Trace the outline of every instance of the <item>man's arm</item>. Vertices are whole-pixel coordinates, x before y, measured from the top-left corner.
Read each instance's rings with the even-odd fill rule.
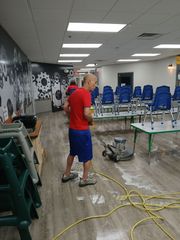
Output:
[[[68,116],[70,112],[70,108],[69,104],[68,99],[67,99],[64,104],[64,111],[65,111]]]
[[[93,120],[92,113],[90,107],[85,107],[84,110],[84,116],[87,120],[90,126],[91,125],[93,124]]]

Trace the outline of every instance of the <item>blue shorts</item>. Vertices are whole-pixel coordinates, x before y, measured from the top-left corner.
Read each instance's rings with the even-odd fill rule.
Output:
[[[69,133],[70,151],[70,155],[73,156],[78,156],[80,162],[86,162],[92,159],[93,158],[92,149],[92,143],[90,130],[77,130],[69,129]]]

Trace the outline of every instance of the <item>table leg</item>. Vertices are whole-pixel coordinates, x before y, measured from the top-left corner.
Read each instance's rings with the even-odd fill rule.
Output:
[[[134,131],[134,141],[133,150],[133,154],[135,151],[135,147],[137,136],[138,130],[136,128]]]
[[[148,153],[150,154],[151,153],[152,143],[152,134],[149,134],[148,145]]]
[[[134,116],[131,116],[130,121],[130,123],[134,123]]]

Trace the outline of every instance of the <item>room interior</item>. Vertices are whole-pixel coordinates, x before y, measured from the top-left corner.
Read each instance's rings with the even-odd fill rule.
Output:
[[[105,85],[110,87],[114,93],[120,83],[118,78],[119,74],[133,73],[132,92],[136,86],[153,85],[154,97],[158,86],[169,86],[169,93],[173,99],[176,87],[180,86],[180,29],[179,25],[180,15],[180,0],[132,0],[60,0],[1,0],[0,5],[0,118],[1,122],[0,131],[0,160],[6,161],[5,154],[12,148],[19,158],[16,163],[22,165],[20,175],[27,174],[22,187],[15,191],[6,198],[4,194],[4,189],[9,189],[8,184],[4,187],[4,179],[8,172],[1,171],[4,165],[0,166],[0,239],[9,240],[55,240],[59,239],[90,240],[145,240],[155,239],[162,240],[169,239],[176,240],[180,239],[179,222],[179,206],[180,192],[179,187],[180,159],[179,136],[180,128],[180,99],[171,108],[172,119],[170,113],[162,115],[153,114],[153,124],[150,111],[145,103],[142,108],[139,99],[131,102],[130,111],[115,102],[111,105],[102,106],[102,98]],[[98,81],[97,86],[100,94],[92,107],[94,122],[90,129],[92,134],[93,150],[93,168],[91,173],[97,176],[97,185],[82,188],[78,186],[82,173],[82,165],[76,156],[73,166],[73,170],[78,173],[78,179],[65,183],[61,182],[69,152],[68,129],[69,121],[63,110],[68,85],[74,79],[81,88],[83,77],[88,73],[96,74]],[[30,213],[27,223],[20,225],[4,211],[9,200],[9,196],[15,201],[18,207],[23,209],[23,201],[29,201]],[[101,24],[100,31],[88,30],[84,27],[83,31],[68,30],[71,23],[123,24],[122,29],[116,32],[112,32],[112,25],[109,32],[103,32]],[[107,145],[116,150],[114,141],[118,138],[126,143],[119,147],[125,147],[133,156],[127,159],[114,158]],[[35,116],[37,121],[28,137],[23,125],[18,122],[12,124],[12,118],[22,116]],[[100,44],[99,48],[69,48],[66,44]],[[23,156],[35,166],[36,170],[29,171]],[[8,155],[8,165],[4,169],[11,166],[12,155]],[[18,206],[17,190],[23,196]],[[8,131],[13,132],[15,140],[9,139]],[[11,176],[8,181],[12,184],[15,178]],[[27,143],[32,151],[28,156]],[[148,115],[146,121],[142,125],[146,112]],[[132,105],[138,108],[132,113]],[[30,178],[35,174],[35,180]],[[7,221],[2,217],[7,215]],[[118,97],[113,93],[116,101]]]

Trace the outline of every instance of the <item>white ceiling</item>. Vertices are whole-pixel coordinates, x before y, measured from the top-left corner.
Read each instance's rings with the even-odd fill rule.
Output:
[[[16,42],[28,57],[32,61],[58,64],[57,63],[60,53],[90,53],[90,57],[83,58],[83,62],[74,64],[77,67],[83,67],[87,64],[96,63],[100,66],[112,64],[117,64],[117,59],[124,58],[130,58],[132,54],[146,52],[157,52],[162,54],[156,57],[140,58],[144,61],[159,59],[180,54],[180,49],[153,49],[153,47],[159,44],[172,43],[180,44],[180,0],[12,0],[0,0],[0,23],[3,27]],[[67,26],[70,21],[75,22],[119,23],[128,25],[118,33],[108,33],[66,32]],[[62,49],[62,43],[104,43],[99,49]],[[136,38],[143,33],[155,33],[162,34],[160,37],[153,40],[144,40]]]

